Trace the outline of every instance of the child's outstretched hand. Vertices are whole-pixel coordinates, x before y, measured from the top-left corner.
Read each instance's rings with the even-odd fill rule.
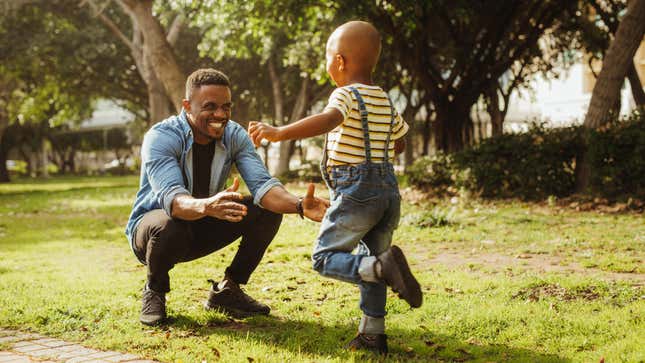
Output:
[[[279,138],[279,129],[268,124],[255,121],[250,121],[248,128],[248,132],[253,142],[256,147],[260,146],[263,139],[265,139],[270,142],[281,141]]]

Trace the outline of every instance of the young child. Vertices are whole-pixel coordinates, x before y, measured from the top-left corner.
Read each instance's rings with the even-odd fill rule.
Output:
[[[263,139],[274,141],[305,138],[327,133],[321,170],[330,191],[332,202],[323,220],[312,258],[314,267],[321,275],[360,285],[360,307],[363,312],[357,335],[347,346],[351,349],[365,349],[384,354],[388,352],[384,324],[387,284],[414,308],[422,304],[422,293],[419,284],[411,272],[402,251],[396,246],[391,246],[392,236],[400,218],[400,195],[391,160],[396,152],[401,152],[405,145],[402,138],[409,128],[396,111],[386,93],[372,82],[372,72],[379,58],[381,46],[379,33],[371,24],[360,21],[351,21],[337,28],[329,37],[326,47],[326,62],[327,72],[338,87],[333,91],[323,112],[282,127],[275,127],[257,122],[249,123],[249,133],[257,147]],[[358,247],[357,254],[351,252]]]

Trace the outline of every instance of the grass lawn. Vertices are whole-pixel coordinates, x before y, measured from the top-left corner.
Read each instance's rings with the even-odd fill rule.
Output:
[[[272,316],[235,320],[217,312],[206,312],[201,305],[209,289],[208,279],[219,279],[235,251],[235,245],[197,261],[177,265],[171,273],[171,292],[168,296],[168,312],[174,321],[164,328],[143,327],[138,320],[145,270],[130,251],[123,233],[138,181],[136,177],[106,177],[98,178],[56,178],[46,181],[20,181],[0,186],[0,327],[32,331],[81,343],[95,348],[123,351],[162,361],[284,362],[293,361],[338,362],[376,360],[374,355],[344,351],[343,345],[353,337],[360,316],[357,287],[321,277],[311,269],[310,254],[318,225],[289,215],[246,289],[253,296],[272,305]],[[636,362],[645,360],[645,267],[645,219],[641,213],[606,214],[575,211],[554,206],[508,201],[487,202],[474,200],[412,202],[404,192],[403,218],[394,239],[404,250],[425,291],[423,307],[412,311],[392,294],[388,295],[387,330],[391,352],[387,361],[437,361],[598,362],[602,356],[609,362]],[[303,194],[304,186],[290,185],[290,190]]]

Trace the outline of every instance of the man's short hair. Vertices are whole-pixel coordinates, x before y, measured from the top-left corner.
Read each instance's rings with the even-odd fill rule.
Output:
[[[227,76],[222,72],[215,69],[209,68],[199,69],[195,71],[187,78],[186,85],[186,99],[190,99],[192,94],[193,90],[199,88],[204,85],[220,85],[230,87],[230,82]]]

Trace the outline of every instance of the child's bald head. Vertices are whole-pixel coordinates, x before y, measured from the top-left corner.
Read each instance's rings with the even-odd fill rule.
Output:
[[[381,49],[381,38],[379,33],[373,25],[367,22],[361,21],[350,21],[338,27],[330,36],[327,43],[327,53],[334,55],[339,54],[344,58],[345,66],[349,72],[354,72],[362,74],[371,74],[378,60]]]

